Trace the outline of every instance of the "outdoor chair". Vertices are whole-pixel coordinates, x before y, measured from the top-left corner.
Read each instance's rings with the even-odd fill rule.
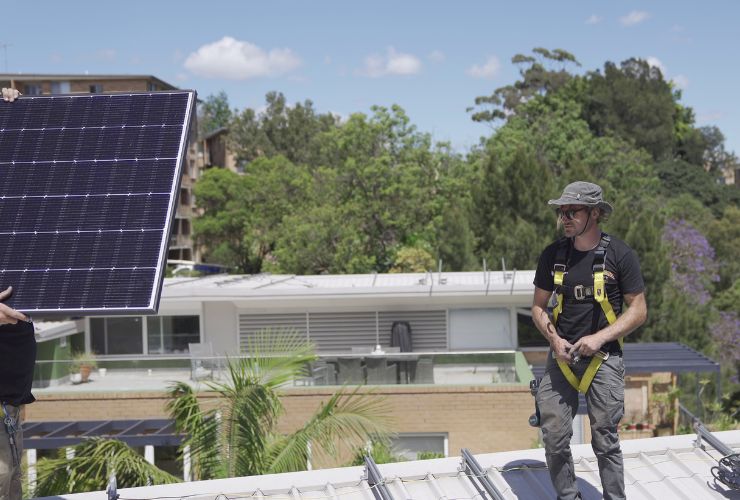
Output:
[[[434,384],[434,370],[433,359],[429,358],[422,358],[417,361],[414,374],[413,383],[418,384]]]
[[[395,363],[388,363],[387,359],[383,357],[369,357],[365,359],[367,380],[367,384],[379,385],[397,384],[398,368]]]
[[[362,364],[362,360],[358,358],[340,358],[337,360],[338,370],[338,378],[340,384],[364,384],[364,376]]]
[[[218,363],[214,356],[212,344],[210,342],[206,343],[189,343],[188,346],[191,364],[191,371],[190,376],[191,380],[196,381],[204,379],[212,379],[214,376],[214,371],[218,369]]]

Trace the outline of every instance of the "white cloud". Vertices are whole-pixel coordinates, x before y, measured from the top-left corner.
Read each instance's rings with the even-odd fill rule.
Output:
[[[657,57],[651,56],[646,59],[647,63],[651,66],[656,68],[660,70],[664,77],[666,76],[667,72],[667,70],[665,66]]]
[[[211,78],[221,78],[233,80],[244,80],[252,78],[275,76],[289,72],[301,65],[301,60],[289,49],[273,49],[266,51],[250,42],[237,40],[226,35],[221,40],[201,46],[198,50],[189,54],[184,63],[184,67],[196,75]]]
[[[375,78],[390,75],[411,75],[416,74],[421,70],[422,64],[419,58],[411,54],[397,52],[393,47],[388,47],[386,55],[373,54],[365,58],[365,64],[363,69],[357,72],[359,74]]]
[[[591,25],[597,24],[601,22],[603,19],[602,17],[595,14],[593,14],[593,15],[586,19],[585,23]]]
[[[628,14],[620,18],[621,24],[625,26],[632,26],[643,22],[649,18],[650,14],[644,11],[632,11]]]
[[[438,50],[434,50],[427,56],[429,60],[435,63],[440,63],[446,60],[446,56],[443,51]]]
[[[475,78],[481,78],[490,79],[495,77],[498,73],[501,67],[499,59],[495,56],[491,56],[481,65],[473,65],[467,70],[467,74]]]
[[[684,90],[689,86],[689,82],[688,78],[684,75],[677,75],[673,77],[672,76],[671,80],[675,85],[678,89]]]

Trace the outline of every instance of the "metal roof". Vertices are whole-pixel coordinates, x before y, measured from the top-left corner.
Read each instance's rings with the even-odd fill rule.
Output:
[[[185,299],[222,300],[228,298],[261,298],[294,296],[298,297],[315,296],[343,296],[415,295],[419,296],[472,295],[476,296],[495,295],[532,295],[534,288],[533,284],[534,270],[514,271],[418,273],[403,273],[340,275],[315,275],[311,276],[263,274],[253,275],[216,275],[199,278],[166,278],[163,289],[162,299]]]
[[[625,370],[626,375],[666,372],[670,373],[707,372],[720,373],[720,364],[687,346],[674,342],[658,342],[654,343],[625,343],[623,347]],[[579,393],[579,404],[577,413],[583,415],[587,414],[587,403],[584,395]],[[545,365],[533,365],[532,370],[534,378],[543,377],[545,370]]]
[[[481,491],[479,478],[471,478],[459,456],[442,459],[384,464],[377,466],[378,477],[371,474],[369,482],[364,467],[352,467],[135,488],[117,490],[122,498],[148,499],[186,496],[191,500],[223,498],[253,498],[291,500],[315,499],[368,500],[379,497],[381,488],[390,495],[384,498],[399,499],[488,499],[492,496]],[[632,500],[673,498],[691,500],[738,498],[737,493],[713,479],[711,469],[722,456],[715,449],[696,446],[696,435],[685,435],[626,441],[622,442],[625,470],[626,497]],[[528,450],[474,455],[483,472],[482,477],[505,499],[548,499],[556,497],[546,468],[543,448]],[[597,461],[590,445],[575,445],[572,449],[579,488],[585,500],[594,500],[602,497]],[[715,432],[716,437],[735,451],[740,450],[740,431]],[[102,499],[102,492],[53,497],[73,500]]]
[[[623,346],[625,371],[626,375],[665,372],[676,373],[699,372],[720,372],[720,364],[689,347],[678,342],[632,343],[627,342]],[[537,365],[532,367],[533,374],[537,377],[543,376],[545,369],[544,365]]]
[[[175,433],[174,421],[167,419],[143,419],[139,420],[72,421],[36,422],[25,422],[23,426],[24,442],[24,449],[56,449],[75,445],[86,439],[94,437],[103,437],[122,441],[131,446],[142,446],[146,445],[163,446],[176,446],[180,444],[182,438]]]

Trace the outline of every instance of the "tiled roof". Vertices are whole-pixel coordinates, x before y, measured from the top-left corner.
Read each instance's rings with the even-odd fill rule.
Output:
[[[625,441],[622,446],[624,456],[626,495],[630,500],[655,499],[680,499],[693,500],[739,498],[738,493],[715,481],[710,470],[722,456],[714,449],[697,446],[695,434]],[[368,484],[363,467],[341,468],[127,489],[118,490],[121,498],[149,499],[187,496],[189,500],[224,498],[253,498],[291,500],[315,499],[364,500],[387,497],[375,496],[382,487]],[[486,499],[491,497],[477,488],[468,473],[461,471],[461,460],[458,456],[449,458],[378,465],[382,482],[391,498],[399,500],[466,499]],[[555,497],[544,461],[544,449],[527,450],[475,455],[475,457],[501,497],[507,499],[551,499]],[[573,453],[579,488],[585,500],[594,500],[602,497],[597,462],[590,445],[575,445]],[[736,451],[740,450],[740,431],[715,432],[716,437]],[[101,492],[57,497],[79,500],[101,498]]]

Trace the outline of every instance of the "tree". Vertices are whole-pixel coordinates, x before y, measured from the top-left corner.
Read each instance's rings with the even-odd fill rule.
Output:
[[[520,79],[513,84],[498,88],[490,96],[480,96],[475,99],[475,105],[478,111],[473,107],[468,108],[467,112],[473,112],[472,119],[479,122],[492,122],[496,120],[503,120],[511,115],[515,115],[521,106],[534,97],[556,92],[574,76],[564,69],[568,64],[581,65],[572,54],[562,49],[550,50],[538,47],[531,51],[536,55],[532,56],[517,54],[512,58],[511,62],[519,67]]]
[[[315,358],[311,346],[294,334],[268,331],[260,334],[249,343],[248,351],[251,357],[230,361],[228,382],[209,382],[209,388],[218,394],[219,402],[216,408],[202,409],[189,384],[177,383],[171,387],[168,409],[175,420],[178,430],[187,436],[180,449],[188,447],[193,459],[195,480],[305,470],[310,457],[336,457],[338,444],[352,450],[376,436],[382,438],[389,433],[389,419],[384,401],[372,393],[360,393],[358,388],[352,390],[340,389],[323,404],[304,426],[292,433],[283,435],[277,432],[276,425],[284,410],[280,398],[280,388],[295,379],[304,376],[307,364]]]
[[[685,193],[689,194],[703,205],[711,209],[714,214],[718,216],[722,214],[727,202],[727,191],[713,179],[702,167],[690,164],[680,159],[662,161],[656,165],[656,170],[661,183],[662,194],[667,198],[675,198]]]
[[[266,109],[260,113],[248,108],[233,118],[230,125],[230,144],[240,162],[250,162],[259,157],[271,157],[282,155],[295,164],[315,165],[318,153],[320,135],[338,126],[338,118],[331,114],[317,114],[310,99],[289,107],[284,94],[277,92],[269,92],[266,96]]]
[[[555,236],[555,217],[545,202],[555,194],[555,187],[549,169],[535,159],[531,150],[523,144],[503,142],[492,146],[490,154],[481,164],[480,179],[473,188],[473,197],[475,209],[474,221],[479,245],[478,254],[491,262],[498,262],[501,258],[505,259],[509,266],[521,269],[532,269],[536,264],[539,253]]]
[[[594,134],[600,137],[614,135],[626,139],[638,147],[643,148],[656,160],[665,160],[674,157],[676,98],[671,87],[664,79],[659,69],[648,64],[645,60],[632,58],[621,63],[619,67],[610,61],[605,64],[603,74],[598,71],[591,72],[586,77],[588,84],[582,97],[583,101],[582,113]]]
[[[105,490],[111,474],[115,473],[118,488],[124,488],[181,482],[177,478],[149,463],[137,452],[121,441],[99,438],[90,438],[73,447],[74,453],[70,458],[67,449],[60,449],[56,458],[41,459],[38,464],[38,481],[33,495],[41,497],[83,492]]]
[[[224,91],[220,91],[217,95],[209,95],[198,107],[198,115],[199,135],[203,137],[221,128],[228,127],[232,118],[233,113],[229,106],[228,97]]]
[[[226,169],[210,169],[204,173],[194,187],[197,206],[204,214],[193,220],[193,227],[195,238],[204,248],[205,259],[232,267],[238,272],[247,273],[258,271],[261,265],[261,259],[264,252],[255,247],[255,243],[246,237],[250,216],[250,206],[246,184],[242,177]]]

